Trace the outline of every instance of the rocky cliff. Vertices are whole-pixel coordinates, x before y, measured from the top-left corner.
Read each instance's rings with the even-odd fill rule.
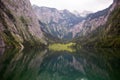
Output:
[[[104,10],[99,11],[95,13],[90,14],[85,18],[86,19],[81,22],[77,24],[71,28],[71,32],[75,35],[79,34],[77,35],[81,36],[84,36],[90,33],[95,30],[99,27],[104,25],[107,21],[108,15],[109,17],[110,12],[109,12],[112,6],[110,6],[110,7]]]
[[[70,30],[71,30],[72,27],[82,21],[84,18],[76,15],[72,13],[67,10],[58,10],[54,8],[43,7],[39,7],[34,5],[33,7],[34,11],[35,12],[37,16],[40,21],[38,22],[42,25],[43,25],[42,27],[43,31],[49,34],[50,34],[55,37],[62,39],[66,39],[68,40],[74,38],[74,37]]]
[[[102,11],[96,12],[98,13],[90,14],[86,19],[86,20],[81,23],[80,22],[78,26],[77,24],[78,30],[79,28],[78,32],[80,37],[79,36],[77,43],[78,41],[81,45],[88,46],[104,47],[120,47],[120,1],[118,0],[114,0],[113,4],[108,8]]]
[[[40,28],[40,26],[36,17],[36,16],[33,11],[30,3],[29,0],[0,0],[0,47],[10,46],[17,47],[21,47],[23,45],[30,45],[32,46],[36,44],[40,44],[45,43],[43,39],[44,37]]]

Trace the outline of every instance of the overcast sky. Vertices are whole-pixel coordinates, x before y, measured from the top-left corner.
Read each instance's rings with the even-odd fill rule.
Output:
[[[74,11],[75,10],[79,12],[87,10],[87,11],[91,11],[96,12],[96,11],[104,9],[108,7],[109,5],[110,7],[110,4],[114,1],[112,0],[30,0],[32,4],[35,4],[39,6],[44,6],[49,7],[56,8],[60,10],[67,9],[71,11]]]

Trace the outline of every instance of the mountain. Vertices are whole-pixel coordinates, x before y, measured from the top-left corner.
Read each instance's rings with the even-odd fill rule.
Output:
[[[92,13],[85,17],[85,19],[72,27],[71,32],[73,32],[74,35],[77,35],[81,37],[82,36],[86,36],[88,33],[88,35],[93,31],[97,29],[99,27],[103,25],[107,22],[107,20],[109,13],[110,7],[104,10],[100,11],[99,11],[95,13]]]
[[[32,46],[36,44],[39,45],[43,45],[47,43],[44,41],[44,37],[42,31],[41,31],[39,23],[37,18],[32,9],[32,7],[29,0],[0,0],[0,47],[15,47],[19,48],[24,46],[22,45],[30,46],[30,45]]]
[[[80,12],[79,12],[75,10],[72,12],[72,13],[77,16],[80,17],[80,16],[83,17],[89,16],[87,15],[94,13],[91,11],[85,11],[87,10]]]
[[[79,28],[78,32],[79,31],[78,33],[80,37],[76,39],[76,42],[80,44],[82,46],[87,46],[94,47],[92,46],[99,47],[120,47],[120,1],[118,0],[114,0],[113,4],[108,8],[106,9],[93,14],[90,14],[84,21],[79,23],[78,25],[77,23],[77,27]],[[75,28],[76,27],[72,28],[75,29]]]
[[[72,13],[67,10],[58,10],[54,8],[43,7],[39,7],[34,5],[33,8],[34,12],[36,13],[37,17],[39,20],[40,25],[42,25],[42,30],[47,33],[53,36],[61,39],[68,40],[74,38],[73,34],[71,32],[71,28],[75,25],[82,21],[84,18],[76,15]]]
[[[78,48],[79,46],[98,47],[120,47],[120,0],[114,0],[112,5],[106,9],[104,10],[99,11],[95,13],[86,14],[88,15],[85,17],[81,17],[78,13],[74,14],[70,12],[67,10],[58,10],[54,8],[42,7],[34,6],[32,7],[29,0],[0,0],[0,47],[11,47],[22,48],[25,46],[32,46],[41,45],[41,47],[42,47],[47,44],[46,40],[52,42],[59,42],[60,39],[64,41],[73,39],[74,37],[74,40],[77,44]]]

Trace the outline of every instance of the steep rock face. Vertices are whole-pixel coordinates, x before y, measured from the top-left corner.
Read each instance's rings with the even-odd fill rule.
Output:
[[[119,0],[114,0],[112,5],[108,8],[104,10],[96,12],[96,13],[89,14],[84,21],[80,22],[80,23],[75,25],[71,30],[71,31],[74,35],[78,35],[79,33],[79,36],[83,36],[87,35],[93,31],[100,27],[102,27],[107,23],[108,19],[109,16],[111,12],[113,12],[114,9],[119,5],[120,5]],[[77,31],[77,32],[74,31],[78,30]]]
[[[84,36],[90,33],[95,30],[99,27],[104,25],[107,21],[107,20],[109,13],[110,7],[106,9],[98,12],[94,13],[88,15],[85,20],[84,20],[78,24],[75,25],[71,30],[71,31],[74,35],[83,36]],[[77,31],[77,32],[74,31],[78,30]]]
[[[5,47],[5,44],[1,36],[0,38],[0,47]]]
[[[40,26],[36,17],[32,10],[31,4],[30,4],[29,0],[0,0],[0,47],[5,46],[12,46],[16,47],[21,46],[24,44],[33,45],[37,42],[41,44],[42,43],[44,43],[42,39],[44,37],[40,28]]]
[[[96,13],[89,14],[84,21],[80,22],[80,23],[75,25],[71,30],[71,32],[75,35],[83,36],[87,35],[95,30],[100,27],[103,27],[106,23],[108,20],[108,18],[110,14],[115,8],[117,6],[120,4],[119,1],[120,0],[114,0],[112,5],[108,8],[104,10],[96,12]],[[77,31],[77,32],[74,31],[78,30]]]
[[[108,28],[107,26],[106,31],[109,35],[110,31],[112,34],[112,32],[116,35],[118,35],[114,33],[119,33],[120,27],[120,0],[114,0],[114,2],[111,9],[112,9],[112,12],[111,12],[107,22]]]
[[[43,7],[39,7],[34,5],[33,7],[34,11],[35,12],[37,16],[40,21],[40,24],[44,26],[42,26],[43,31],[50,34],[55,37],[57,37],[61,39],[70,39],[74,37],[70,30],[75,24],[77,24],[83,20],[83,18],[79,16],[76,16],[76,15],[72,13],[67,10],[58,10],[54,8]]]
[[[120,1],[118,0],[114,0],[113,4],[107,9],[100,12],[98,12],[94,14],[92,14],[88,16],[86,21],[83,24],[82,22],[83,26],[79,26],[77,27],[81,27],[80,32],[79,31],[80,38],[78,38],[79,40],[77,41],[81,43],[81,45],[90,46],[105,47],[120,47]],[[103,15],[99,16],[96,17],[96,15],[100,15],[97,13],[101,13]]]

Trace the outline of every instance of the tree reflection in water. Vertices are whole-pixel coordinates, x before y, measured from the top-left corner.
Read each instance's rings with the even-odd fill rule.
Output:
[[[0,50],[1,53],[0,54],[2,54],[0,58],[0,76],[1,80],[116,80],[120,79],[119,75],[120,73],[120,50],[114,49],[94,49],[90,48],[92,49],[78,49],[74,52],[62,51],[57,52],[48,50],[49,49],[26,49],[22,51],[14,50],[15,49],[5,50],[4,54],[3,52],[4,51]]]

